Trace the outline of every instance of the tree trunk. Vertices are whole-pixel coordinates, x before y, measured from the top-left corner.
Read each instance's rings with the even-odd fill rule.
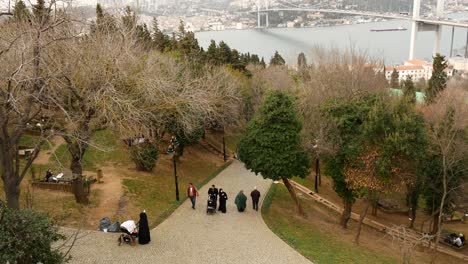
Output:
[[[82,204],[88,204],[89,202],[88,197],[84,189],[83,183],[82,172],[82,158],[88,146],[85,140],[77,140],[73,141],[72,139],[67,136],[64,136],[65,142],[66,140],[68,146],[68,150],[71,156],[71,160],[70,169],[72,172],[74,179],[72,183],[72,187],[76,202]]]
[[[1,167],[2,178],[4,185],[4,189],[5,195],[7,202],[7,206],[12,209],[19,209],[20,207],[19,203],[20,193],[19,183],[18,178],[17,171],[15,171],[15,163],[14,161],[17,156],[17,148],[9,146],[5,143],[1,148],[2,153],[0,154],[1,162]]]
[[[14,177],[10,177],[4,182],[5,186],[5,191],[7,203],[8,208],[15,209],[20,209],[19,199],[20,197],[20,190],[19,185],[15,179]]]
[[[437,234],[438,230],[438,220],[440,213],[439,211],[438,213],[434,214],[433,218],[431,222],[432,222],[432,234]]]
[[[293,187],[290,183],[288,179],[284,177],[282,177],[283,182],[288,190],[296,205],[298,210],[299,215],[304,216],[306,216],[305,212],[303,210],[302,206],[301,206],[299,201],[297,197]]]
[[[72,181],[73,186],[72,187],[76,202],[82,204],[87,204],[89,203],[88,196],[85,191],[84,188],[83,184],[82,171],[81,158],[80,160],[74,159],[72,159],[71,163],[70,168],[74,177],[77,177]]]
[[[357,228],[357,232],[355,238],[355,243],[358,244],[359,244],[359,240],[362,227],[362,225],[363,221],[367,214],[368,209],[370,206],[371,201],[366,201],[366,204],[363,210],[360,215]]]
[[[341,226],[346,229],[347,227],[347,225],[351,217],[352,208],[353,204],[352,202],[347,200],[343,200],[344,202],[344,209],[341,216],[340,223]]]

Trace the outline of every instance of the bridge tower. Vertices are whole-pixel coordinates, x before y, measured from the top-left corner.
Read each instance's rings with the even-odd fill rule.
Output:
[[[265,25],[265,27],[269,28],[269,15],[268,11],[269,7],[269,0],[257,0],[257,27],[260,28],[261,26],[261,16],[264,15],[266,20]],[[264,11],[262,13],[261,9],[263,9],[264,7]]]
[[[420,16],[420,8],[421,4],[420,0],[414,0],[413,5],[412,24],[411,32],[410,45],[409,59],[411,60],[414,59],[414,55],[415,45],[417,33],[419,28],[417,20]]]
[[[441,25],[437,25],[435,31],[435,38],[434,49],[433,51],[434,55],[440,52],[440,43],[442,35],[442,27]],[[444,15],[444,4],[445,0],[437,0],[436,13],[436,17],[438,18],[442,18]]]
[[[420,19],[420,14],[421,0],[413,0],[413,5],[412,26],[411,33],[410,45],[409,60],[414,59],[415,44],[417,35],[419,28],[418,19]],[[433,52],[434,55],[440,52],[440,43],[442,35],[442,25],[434,25],[435,35],[435,40]],[[444,15],[444,4],[445,0],[437,0],[436,13],[436,18],[442,18]]]

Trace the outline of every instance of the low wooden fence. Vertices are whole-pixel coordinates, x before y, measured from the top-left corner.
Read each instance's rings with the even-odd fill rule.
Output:
[[[33,188],[43,189],[61,191],[66,192],[73,193],[72,184],[70,183],[60,183],[42,182],[33,182],[32,184]]]

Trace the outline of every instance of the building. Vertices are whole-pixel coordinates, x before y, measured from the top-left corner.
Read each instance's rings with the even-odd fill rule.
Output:
[[[399,82],[403,81],[407,79],[411,76],[414,82],[422,79],[429,80],[432,75],[432,69],[433,71],[432,63],[422,60],[413,59],[415,60],[411,60],[405,61],[403,65],[393,66],[387,66],[385,69],[385,76],[387,80],[390,80],[393,72],[395,69],[399,74]],[[450,65],[446,70],[447,76],[449,77],[453,75],[453,69]]]

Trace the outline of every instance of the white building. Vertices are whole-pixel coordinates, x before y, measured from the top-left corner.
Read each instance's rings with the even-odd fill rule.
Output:
[[[403,65],[393,66],[387,66],[385,69],[385,75],[387,80],[390,80],[393,72],[395,69],[399,74],[399,82],[406,80],[410,75],[414,82],[422,79],[429,80],[431,77],[433,68],[431,63],[423,60],[419,60],[415,59],[416,60],[411,60],[405,61]],[[453,76],[453,68],[450,66],[445,70],[448,77]]]

